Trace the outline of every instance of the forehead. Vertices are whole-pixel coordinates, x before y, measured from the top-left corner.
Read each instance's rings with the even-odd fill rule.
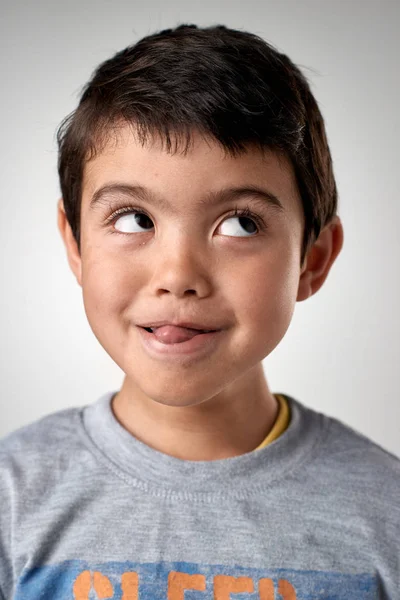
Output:
[[[217,141],[203,136],[197,132],[192,132],[190,145],[186,153],[179,149],[173,152],[167,151],[164,141],[159,138],[147,139],[145,145],[141,143],[132,127],[125,126],[118,131],[84,167],[82,191],[82,206],[89,211],[104,190],[130,188],[141,189],[153,196],[165,201],[164,205],[172,207],[183,199],[185,206],[195,205],[204,206],[205,199],[213,198],[216,202],[230,196],[223,191],[255,188],[260,190],[272,199],[271,205],[279,203],[287,214],[293,213],[301,219],[303,212],[292,165],[287,158],[270,150],[249,146],[246,151],[235,156],[230,155]]]

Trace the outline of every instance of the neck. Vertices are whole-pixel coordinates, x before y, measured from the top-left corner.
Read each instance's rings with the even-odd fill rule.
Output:
[[[269,390],[261,364],[249,372],[240,380],[208,400],[196,405],[186,406],[167,406],[148,398],[137,386],[126,378],[120,391],[113,399],[112,408],[115,416],[122,426],[140,441],[160,452],[183,460],[206,461],[234,457],[251,451],[258,447],[269,433],[278,415],[278,402]]]

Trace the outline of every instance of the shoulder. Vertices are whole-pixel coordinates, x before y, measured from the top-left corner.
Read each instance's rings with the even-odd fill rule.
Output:
[[[400,511],[398,500],[400,496],[400,458],[377,443],[356,429],[339,419],[311,408],[290,396],[286,395],[297,416],[297,420],[300,424],[297,439],[299,445],[311,437],[313,441],[306,468],[312,480],[319,482],[334,493],[351,494],[354,499],[357,495],[365,499],[366,493],[371,498],[380,499],[395,506],[395,510]]]
[[[80,408],[71,408],[50,414],[3,437],[0,442],[0,589],[12,589],[13,573],[13,546],[11,541],[24,531],[24,524],[36,521],[38,508],[49,499],[71,470],[72,461],[76,459],[76,448],[85,448],[80,439]],[[30,524],[27,531],[31,531]]]
[[[299,420],[303,429],[299,433],[300,438],[306,429],[312,429],[314,438],[319,438],[318,449],[318,454],[323,457],[327,466],[346,465],[348,473],[352,469],[374,473],[383,468],[383,472],[390,471],[396,478],[400,477],[400,458],[342,420],[311,408],[291,396],[286,395],[290,407],[294,410],[296,414],[302,416]]]
[[[356,429],[336,418],[317,411],[295,401],[301,416],[299,420],[302,424],[296,441],[300,447],[304,438],[312,437],[313,441],[306,460],[301,463],[301,469],[293,471],[293,487],[299,485],[301,502],[307,504],[310,513],[320,515],[325,524],[329,523],[336,531],[339,526],[344,540],[348,534],[367,548],[371,555],[379,556],[398,551],[398,541],[400,534],[400,459]]]
[[[4,456],[10,452],[18,454],[25,451],[29,448],[32,451],[40,451],[47,450],[60,444],[70,435],[75,432],[79,422],[79,416],[81,409],[77,408],[69,408],[49,414],[29,424],[19,428],[0,439],[0,456]]]
[[[364,501],[368,498],[372,503],[390,505],[394,511],[400,511],[398,500],[400,496],[400,458],[384,448],[354,428],[337,418],[319,414],[325,421],[325,434],[321,440],[319,456],[316,465],[338,490],[347,490],[354,498],[358,497]]]
[[[8,434],[0,440],[0,492],[13,484],[20,489],[29,487],[30,481],[50,478],[50,472],[62,471],[66,467],[75,448],[82,445],[81,426],[81,408],[69,408],[45,416]]]
[[[326,416],[329,423],[329,434],[327,441],[333,454],[340,455],[341,459],[351,468],[352,464],[357,469],[371,471],[377,475],[379,470],[383,473],[390,472],[396,477],[400,478],[400,458],[360,432],[356,429],[336,418]]]

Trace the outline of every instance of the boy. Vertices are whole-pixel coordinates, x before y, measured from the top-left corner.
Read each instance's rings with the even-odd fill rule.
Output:
[[[261,363],[279,343],[290,325],[296,301],[306,300],[322,286],[343,244],[343,229],[337,213],[337,193],[323,119],[303,75],[291,61],[255,35],[222,27],[202,28],[186,25],[151,35],[102,64],[85,89],[77,111],[62,123],[59,133],[59,169],[62,197],[58,205],[58,223],[72,271],[82,289],[86,315],[97,339],[125,373],[122,388],[82,407],[57,412],[6,437],[1,444],[0,598],[8,600],[109,598],[126,600],[345,599],[400,598],[400,461],[359,433],[287,396],[270,392]]]

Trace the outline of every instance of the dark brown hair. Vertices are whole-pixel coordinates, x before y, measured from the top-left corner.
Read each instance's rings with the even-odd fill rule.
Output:
[[[83,91],[78,108],[61,123],[57,133],[59,148],[58,170],[66,214],[74,236],[80,249],[80,216],[83,168],[85,163],[96,155],[119,125],[128,123],[133,124],[143,145],[150,136],[159,136],[169,152],[176,152],[180,143],[185,142],[183,152],[187,152],[191,142],[191,134],[194,130],[214,139],[233,157],[252,145],[284,154],[293,166],[304,210],[305,222],[301,258],[301,263],[322,229],[335,216],[337,209],[337,192],[323,118],[305,77],[297,66],[285,55],[256,35],[222,26],[200,28],[194,25],[181,25],[145,37],[135,44],[121,51],[98,67]]]

